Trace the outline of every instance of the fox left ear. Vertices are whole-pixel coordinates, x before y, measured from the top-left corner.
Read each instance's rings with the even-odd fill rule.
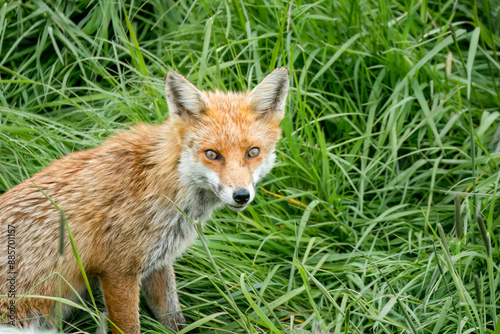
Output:
[[[273,118],[282,119],[284,115],[286,100],[289,88],[289,75],[287,67],[279,67],[267,75],[250,93],[248,97],[247,102],[251,109],[266,117]]]
[[[207,108],[209,103],[205,95],[183,76],[177,72],[169,71],[165,77],[165,92],[170,115],[175,117],[179,117],[185,121],[198,118]]]

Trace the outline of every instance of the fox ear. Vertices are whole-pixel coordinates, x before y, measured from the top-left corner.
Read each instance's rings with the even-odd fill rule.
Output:
[[[250,93],[248,97],[247,102],[251,109],[265,117],[282,119],[284,115],[286,100],[289,88],[289,78],[288,69],[285,67],[279,67],[267,75]]]
[[[169,71],[165,77],[165,93],[170,115],[181,118],[186,121],[192,118],[197,118],[208,108],[208,101],[204,94],[183,76],[177,72]]]

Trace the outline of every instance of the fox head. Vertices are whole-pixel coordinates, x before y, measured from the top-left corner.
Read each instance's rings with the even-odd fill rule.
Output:
[[[181,150],[178,166],[179,179],[181,183],[212,191],[223,204],[235,211],[243,211],[254,198],[257,184],[272,168],[276,160],[275,147],[281,135],[279,124],[284,115],[289,85],[288,68],[280,67],[268,74],[251,92],[245,93],[230,92],[226,94],[219,91],[212,92],[200,91],[183,76],[175,72],[169,71],[165,78],[165,89],[169,112],[169,120],[177,131],[181,144]]]

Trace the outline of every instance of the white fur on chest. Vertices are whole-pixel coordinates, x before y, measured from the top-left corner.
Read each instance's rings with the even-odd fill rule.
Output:
[[[208,220],[217,204],[212,198],[206,198],[206,196],[194,196],[190,201],[182,203],[180,206],[183,211],[193,222],[190,221],[177,208],[165,207],[161,207],[158,205],[153,205],[150,211],[153,215],[151,226],[154,226],[153,230],[157,230],[159,235],[156,243],[148,251],[142,267],[142,274],[144,278],[152,272],[172,263],[192,244],[198,235],[194,226],[194,222],[199,221],[203,224]]]

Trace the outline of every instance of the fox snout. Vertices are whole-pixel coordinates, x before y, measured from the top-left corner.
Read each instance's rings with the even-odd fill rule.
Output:
[[[246,186],[240,185],[234,187],[226,185],[219,187],[216,194],[225,205],[229,208],[234,211],[242,211],[251,203],[255,196],[255,187],[252,183]]]
[[[250,194],[247,189],[239,188],[233,193],[233,198],[235,202],[241,205],[242,205],[246,204],[249,200],[250,198]]]

